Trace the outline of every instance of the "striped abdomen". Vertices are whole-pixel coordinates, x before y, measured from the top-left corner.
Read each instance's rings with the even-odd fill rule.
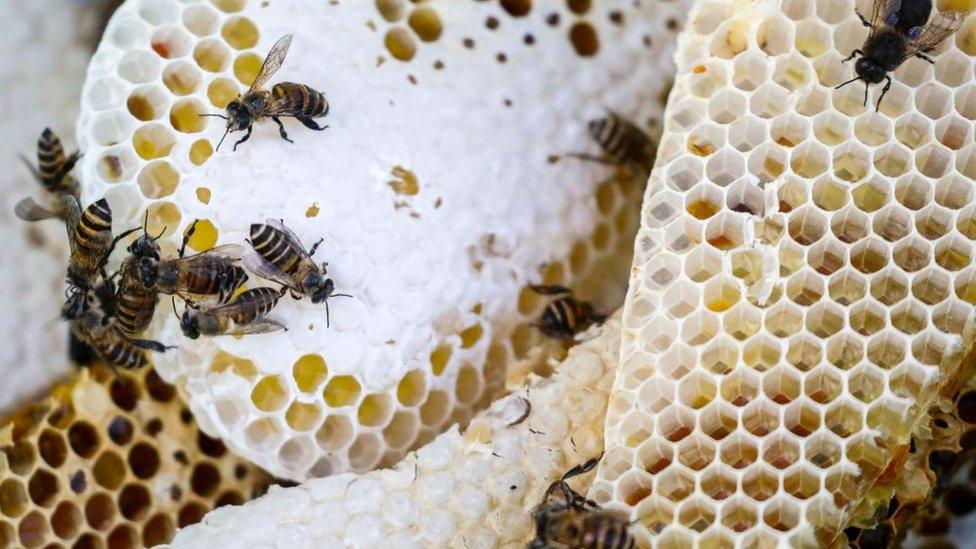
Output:
[[[329,108],[328,102],[323,94],[304,84],[288,82],[282,82],[273,86],[271,92],[276,104],[281,105],[279,112],[285,113],[302,118],[315,118],[327,115]]]
[[[102,319],[98,313],[90,310],[85,315],[71,323],[71,327],[75,334],[90,347],[107,363],[112,367],[127,368],[137,368],[146,364],[145,352],[127,339],[114,324],[103,324]]]
[[[583,330],[591,324],[593,313],[591,307],[586,303],[579,302],[571,296],[565,296],[551,301],[543,311],[539,327],[547,336],[560,339],[572,337],[578,332]]]
[[[77,153],[68,158],[65,154],[64,149],[57,135],[47,127],[42,133],[37,144],[38,172],[42,185],[51,192],[73,192],[73,185],[69,178],[65,177],[67,173],[73,166],[78,157]]]
[[[588,513],[583,519],[582,529],[584,533],[580,547],[595,549],[633,549],[636,545],[635,539],[629,533],[627,520],[616,515],[600,511]]]
[[[290,237],[286,233],[267,224],[252,224],[250,230],[250,237],[252,248],[266,261],[275,266],[288,276],[295,276],[306,255],[305,249],[301,247],[301,243]]]
[[[653,144],[648,136],[639,128],[632,123],[611,112],[607,117],[593,120],[588,125],[589,132],[609,160],[615,163],[650,163],[653,159]]]
[[[279,291],[272,288],[263,287],[242,292],[232,303],[217,308],[237,325],[246,325],[266,316],[276,305],[281,295]]]
[[[216,295],[220,301],[225,301],[243,284],[247,281],[248,276],[244,269],[231,263],[227,258],[215,256],[202,256],[183,266],[179,264],[179,260],[163,262],[160,267],[159,277],[160,283],[159,290],[166,294],[197,295]]]
[[[132,335],[139,334],[147,328],[153,317],[157,301],[158,290],[143,285],[135,275],[134,268],[136,259],[131,257],[126,260],[116,296],[116,311],[115,316],[119,329],[128,334]]]
[[[112,244],[112,215],[110,207],[105,199],[100,199],[86,208],[81,214],[79,222],[74,231],[71,261],[76,270],[84,271],[90,278],[96,276],[108,253]]]

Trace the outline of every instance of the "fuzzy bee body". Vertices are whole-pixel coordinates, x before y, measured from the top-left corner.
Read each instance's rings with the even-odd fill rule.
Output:
[[[248,276],[242,267],[233,264],[234,259],[214,253],[206,252],[182,259],[160,261],[157,271],[157,286],[160,292],[166,294],[176,294],[186,297],[217,296],[218,302],[226,302],[236,290],[248,280]]]
[[[78,181],[69,174],[81,156],[79,152],[66,155],[59,137],[49,128],[45,128],[37,142],[37,167],[33,165],[27,157],[20,157],[38,183],[55,199],[62,194],[78,197]],[[26,221],[37,221],[53,217],[64,217],[62,208],[58,200],[53,200],[50,207],[41,206],[31,198],[24,198],[14,207],[17,217]]]
[[[856,77],[837,86],[839,88],[858,80],[865,81],[864,105],[868,104],[868,86],[886,81],[875,108],[880,110],[880,104],[891,85],[891,77],[887,74],[898,68],[908,59],[914,56],[934,64],[933,60],[925,55],[934,49],[961,26],[965,18],[965,13],[950,11],[939,13],[933,21],[929,22],[933,4],[931,0],[874,0],[870,21],[857,13],[863,24],[871,29],[861,49],[855,49],[845,62],[861,54],[855,65]]]
[[[313,119],[326,116],[330,108],[324,94],[304,84],[288,82],[282,82],[273,86],[270,91],[263,89],[264,85],[280,68],[287,54],[293,35],[285,35],[273,46],[249,89],[226,105],[226,115],[208,115],[224,118],[227,122],[225,133],[218,144],[217,150],[228,133],[246,130],[246,134],[234,144],[234,149],[250,138],[254,123],[265,118],[271,118],[279,126],[279,134],[285,140],[291,142],[279,117],[293,117],[308,128],[315,130],[324,130],[329,126],[319,126]]]
[[[111,367],[129,369],[142,367],[147,363],[146,350],[163,352],[168,348],[158,342],[149,340],[129,339],[112,320],[106,318],[97,309],[89,308],[82,313],[76,318],[70,321],[70,326],[73,332],[80,340],[86,344]]]
[[[328,300],[333,297],[351,297],[346,294],[335,294],[335,285],[333,280],[327,276],[327,264],[318,265],[311,259],[322,240],[312,246],[308,252],[296,235],[279,220],[268,220],[263,224],[252,224],[250,228],[250,242],[254,252],[244,257],[245,265],[252,271],[262,277],[282,284],[288,288],[296,298],[306,295],[310,296],[312,302],[316,304],[325,302],[328,322]]]
[[[608,111],[606,116],[588,121],[587,130],[590,136],[602,151],[602,156],[595,156],[587,154],[572,154],[574,157],[612,165],[628,165],[645,168],[653,162],[656,151],[656,147],[653,139],[637,125],[612,111]]]
[[[556,298],[549,302],[543,310],[539,322],[535,324],[547,337],[558,339],[568,339],[585,330],[595,323],[602,322],[606,317],[596,311],[592,304],[580,301],[573,297],[569,289],[561,286],[530,285],[531,289],[538,294],[556,296]]]
[[[566,472],[561,478],[550,485],[534,513],[536,525],[536,537],[529,545],[530,549],[568,549],[572,548],[595,549],[633,549],[636,545],[636,540],[629,530],[630,522],[625,512],[601,509],[597,504],[573,490],[566,481],[572,477],[590,471],[596,466],[600,458],[595,458],[573,468]],[[561,501],[553,496],[558,493],[562,496]]]
[[[181,317],[181,328],[185,336],[195,340],[200,336],[238,335],[264,333],[286,328],[282,323],[265,317],[277,304],[285,289],[279,290],[263,287],[249,290],[242,293],[230,303],[203,307],[190,305]]]
[[[123,262],[121,275],[116,296],[116,320],[119,327],[124,333],[132,335],[141,333],[147,328],[154,315],[159,293],[155,285],[145,285],[137,273],[142,270],[156,268],[153,259],[131,255]]]

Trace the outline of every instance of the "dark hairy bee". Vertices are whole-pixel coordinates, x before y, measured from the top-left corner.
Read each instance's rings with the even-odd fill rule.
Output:
[[[561,478],[550,485],[534,513],[536,528],[536,536],[529,545],[529,549],[566,549],[573,548],[596,549],[632,549],[637,546],[635,539],[629,531],[630,522],[626,512],[603,510],[595,503],[572,489],[566,481],[570,478],[591,471],[597,464],[602,456],[590,460],[567,471]],[[563,496],[558,499],[553,496],[557,493]]]
[[[279,70],[286,56],[292,40],[292,35],[285,35],[273,46],[249,89],[226,105],[226,115],[203,115],[220,117],[227,121],[226,130],[217,147],[218,151],[224,139],[229,132],[246,130],[246,134],[234,144],[234,149],[250,138],[254,122],[266,117],[271,118],[278,125],[281,138],[291,142],[279,117],[293,117],[310,129],[321,131],[329,127],[318,125],[313,119],[327,116],[330,107],[323,93],[301,83],[283,82],[274,85],[270,91],[261,89],[266,82]]]
[[[595,323],[601,323],[606,319],[606,315],[598,313],[591,303],[580,301],[574,298],[570,289],[562,286],[552,285],[533,285],[529,286],[536,294],[557,297],[546,305],[538,322],[533,325],[538,328],[548,337],[556,339],[568,339],[585,330]]]
[[[327,326],[330,322],[329,318],[328,299],[334,297],[351,297],[350,295],[334,293],[335,285],[333,280],[327,276],[327,262],[317,266],[312,259],[322,240],[314,244],[310,251],[306,251],[298,237],[279,220],[268,219],[265,224],[252,224],[250,228],[250,243],[255,253],[244,256],[244,262],[248,269],[262,277],[285,285],[296,299],[308,294],[314,304],[326,303]]]
[[[144,366],[147,362],[145,351],[165,352],[169,347],[153,340],[131,339],[124,334],[115,323],[114,319],[108,318],[95,307],[85,306],[80,314],[69,322],[70,328],[80,341],[86,344],[103,360],[113,369],[118,368],[130,369]]]
[[[281,296],[287,292],[287,288],[277,289],[262,287],[243,292],[230,303],[202,307],[188,300],[187,307],[181,317],[181,328],[184,335],[191,339],[196,339],[202,335],[210,336],[256,334],[270,332],[287,328],[280,322],[266,316],[276,305]]]
[[[590,135],[600,148],[603,156],[596,156],[583,153],[576,153],[569,155],[578,158],[611,165],[632,165],[644,168],[648,166],[653,162],[656,151],[656,146],[653,139],[638,126],[612,111],[608,110],[605,117],[594,119],[588,122],[587,128]]]
[[[137,229],[128,230],[113,238],[112,227],[112,212],[106,200],[102,198],[81,211],[77,199],[70,195],[61,195],[59,199],[64,213],[68,235],[70,255],[67,273],[68,287],[68,299],[62,310],[62,316],[70,320],[83,312],[88,292],[96,286],[100,275],[104,281],[108,278],[104,270],[104,266],[118,241]]]
[[[865,81],[864,105],[868,105],[868,86],[886,80],[875,110],[880,108],[881,102],[891,86],[891,78],[888,73],[895,70],[909,58],[915,56],[934,64],[933,60],[924,54],[931,51],[960,27],[965,17],[965,13],[952,11],[938,13],[932,21],[928,23],[933,5],[931,0],[874,0],[870,22],[857,12],[863,24],[871,30],[861,49],[855,49],[845,61],[861,56],[855,63],[856,77],[837,86],[838,89],[858,80]]]
[[[64,194],[78,197],[78,182],[70,173],[81,156],[77,151],[69,155],[66,154],[59,138],[50,128],[45,128],[37,142],[37,154],[38,162],[36,168],[26,156],[21,155],[22,160],[38,183],[54,198]],[[60,204],[55,201],[52,208],[45,208],[31,198],[24,198],[15,205],[15,213],[17,217],[25,221],[36,221],[49,218],[62,216]]]

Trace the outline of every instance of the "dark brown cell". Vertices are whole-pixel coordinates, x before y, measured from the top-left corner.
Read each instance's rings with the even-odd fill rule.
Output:
[[[44,516],[40,512],[35,510],[25,516],[20,522],[18,528],[18,536],[22,546],[30,548],[39,547],[44,543],[48,533],[47,523]]]
[[[56,468],[62,465],[67,456],[67,447],[63,437],[60,433],[52,429],[45,429],[40,435],[38,439],[38,450],[43,460],[52,467]]]
[[[507,13],[514,17],[521,17],[526,15],[531,11],[532,4],[531,0],[501,0],[501,6]]]
[[[157,473],[160,463],[159,453],[151,446],[143,442],[141,442],[133,446],[129,453],[128,460],[129,466],[135,476],[144,480],[152,478]]]
[[[100,439],[98,433],[94,427],[86,421],[78,421],[71,426],[68,432],[69,445],[74,453],[83,458],[88,458],[94,455],[100,443]]]
[[[228,490],[220,495],[220,497],[216,500],[215,507],[219,507],[227,505],[242,505],[245,501],[244,496],[236,491],[232,490]]]
[[[151,398],[159,402],[166,403],[173,399],[175,395],[175,388],[161,379],[154,370],[147,373],[144,382],[148,393]]]
[[[210,497],[221,482],[220,474],[216,467],[209,463],[204,462],[196,465],[191,476],[190,482],[192,490],[197,494],[203,497]]]
[[[198,431],[198,436],[197,440],[198,446],[202,453],[213,458],[221,458],[226,452],[226,447],[220,439],[211,438],[201,431]]]
[[[59,488],[57,478],[51,473],[43,469],[39,469],[34,472],[28,484],[28,490],[31,500],[37,505],[44,507],[50,506],[58,492]]]
[[[151,498],[149,492],[144,486],[137,484],[128,484],[122,490],[118,497],[119,508],[123,516],[131,520],[140,520],[146,513],[151,503]]]
[[[115,506],[114,502],[110,496],[104,493],[97,493],[90,498],[85,505],[85,515],[86,521],[90,527],[96,530],[104,530],[108,528],[114,520],[115,514]]]
[[[148,520],[143,528],[142,540],[144,547],[151,547],[170,542],[175,532],[175,528],[172,519],[165,514],[159,513]]]
[[[178,517],[178,526],[182,528],[199,522],[207,512],[207,509],[199,503],[192,502],[185,505],[180,509]]]
[[[109,535],[107,539],[109,549],[135,549],[140,546],[139,537],[132,527],[126,524],[122,524],[115,528]]]
[[[84,519],[80,510],[75,503],[68,501],[62,501],[55,509],[50,520],[52,529],[57,536],[63,539],[69,539],[74,537],[83,525]]]
[[[570,28],[569,35],[569,39],[577,54],[586,57],[590,57],[596,54],[599,49],[599,40],[596,31],[589,23],[583,22],[577,22]]]
[[[960,396],[957,405],[957,411],[959,418],[967,423],[976,424],[976,391],[968,391]]]
[[[139,387],[130,377],[116,377],[111,384],[109,390],[112,401],[120,408],[126,411],[131,412],[135,407],[140,397]]]

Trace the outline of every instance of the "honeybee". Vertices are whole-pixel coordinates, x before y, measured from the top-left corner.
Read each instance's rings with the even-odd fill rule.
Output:
[[[95,307],[91,307],[86,304],[80,314],[69,322],[72,331],[81,341],[87,345],[112,368],[123,368],[127,369],[138,368],[145,365],[147,361],[145,351],[163,352],[173,347],[168,347],[156,341],[139,339],[131,339],[124,335],[112,318],[108,318]]]
[[[265,333],[287,328],[280,322],[266,316],[276,305],[281,296],[287,292],[287,288],[277,289],[263,287],[249,290],[242,293],[230,303],[202,307],[188,300],[187,307],[181,317],[181,329],[186,338],[195,339],[201,336],[240,335]]]
[[[246,134],[236,142],[233,149],[250,138],[254,122],[266,117],[272,118],[279,128],[280,135],[285,141],[293,142],[288,136],[279,117],[294,117],[306,127],[320,132],[329,126],[320,126],[312,119],[326,116],[330,108],[324,94],[304,84],[289,82],[276,83],[269,91],[260,89],[280,68],[286,56],[292,40],[292,35],[288,34],[279,39],[270,51],[249,89],[226,105],[226,115],[211,114],[203,116],[214,116],[222,118],[227,121],[226,131],[218,144],[217,150],[229,132],[246,130]]]
[[[137,229],[128,230],[113,238],[112,227],[112,213],[107,201],[103,198],[90,205],[82,211],[76,198],[70,195],[60,195],[58,199],[65,217],[70,250],[70,257],[67,272],[69,298],[62,310],[62,315],[67,319],[73,319],[84,311],[88,292],[96,286],[99,276],[108,281],[104,266],[118,241]]]
[[[21,155],[21,159],[41,186],[54,197],[64,194],[78,197],[78,182],[70,173],[81,156],[77,151],[67,156],[58,136],[49,128],[45,128],[37,142],[37,151],[38,165],[34,166],[27,157]],[[15,211],[16,216],[25,221],[36,221],[49,218],[62,216],[60,205],[55,202],[54,210],[42,206],[29,197],[23,199],[16,204]]]
[[[855,49],[844,62],[851,61],[857,54],[862,56],[855,63],[856,77],[837,86],[837,89],[860,79],[865,82],[864,105],[867,105],[869,85],[886,81],[876,107],[878,109],[892,82],[888,73],[895,70],[909,58],[915,56],[933,64],[933,60],[925,55],[936,47],[944,40],[959,29],[963,22],[966,14],[954,11],[940,12],[932,22],[928,23],[933,5],[931,0],[874,0],[870,22],[855,10],[863,25],[870,28],[869,34],[861,49]]]
[[[321,243],[321,239],[313,245],[310,251],[306,251],[297,236],[280,221],[268,219],[265,224],[251,224],[249,242],[255,252],[244,256],[244,262],[246,267],[263,278],[285,285],[296,299],[308,294],[314,304],[326,302],[327,325],[330,325],[328,299],[334,297],[351,297],[350,295],[334,293],[335,288],[334,281],[327,276],[327,262],[318,267],[311,259]]]
[[[576,153],[569,155],[578,158],[611,165],[630,165],[645,168],[651,165],[656,153],[656,146],[653,139],[637,125],[612,111],[607,110],[606,116],[589,121],[587,127],[588,133],[601,149],[603,156],[596,156],[583,153]]]
[[[554,285],[533,285],[528,286],[537,294],[557,297],[546,305],[538,322],[533,325],[538,328],[548,337],[556,339],[568,339],[585,330],[595,323],[601,323],[606,319],[606,315],[598,313],[591,303],[579,301],[573,297],[570,289],[562,286]]]
[[[629,531],[630,522],[627,514],[621,511],[602,510],[595,502],[586,498],[571,488],[566,481],[571,477],[591,471],[601,459],[598,457],[576,466],[568,471],[558,480],[551,484],[545,493],[542,501],[534,513],[536,525],[536,536],[529,545],[530,549],[560,549],[564,548],[607,549],[633,549],[636,545],[636,540]],[[556,500],[553,496],[558,489],[562,496],[562,501]]]
[[[217,247],[202,253],[184,257],[187,244],[195,231],[196,221],[185,234],[177,259],[161,259],[159,246],[157,242],[161,235],[150,236],[146,231],[128,247],[129,257],[124,261],[116,301],[119,327],[126,333],[134,334],[143,331],[151,321],[154,313],[158,294],[176,294],[188,299],[216,296],[219,302],[226,302],[230,297],[249,277],[242,267],[232,264],[245,253],[243,245],[231,244]]]

